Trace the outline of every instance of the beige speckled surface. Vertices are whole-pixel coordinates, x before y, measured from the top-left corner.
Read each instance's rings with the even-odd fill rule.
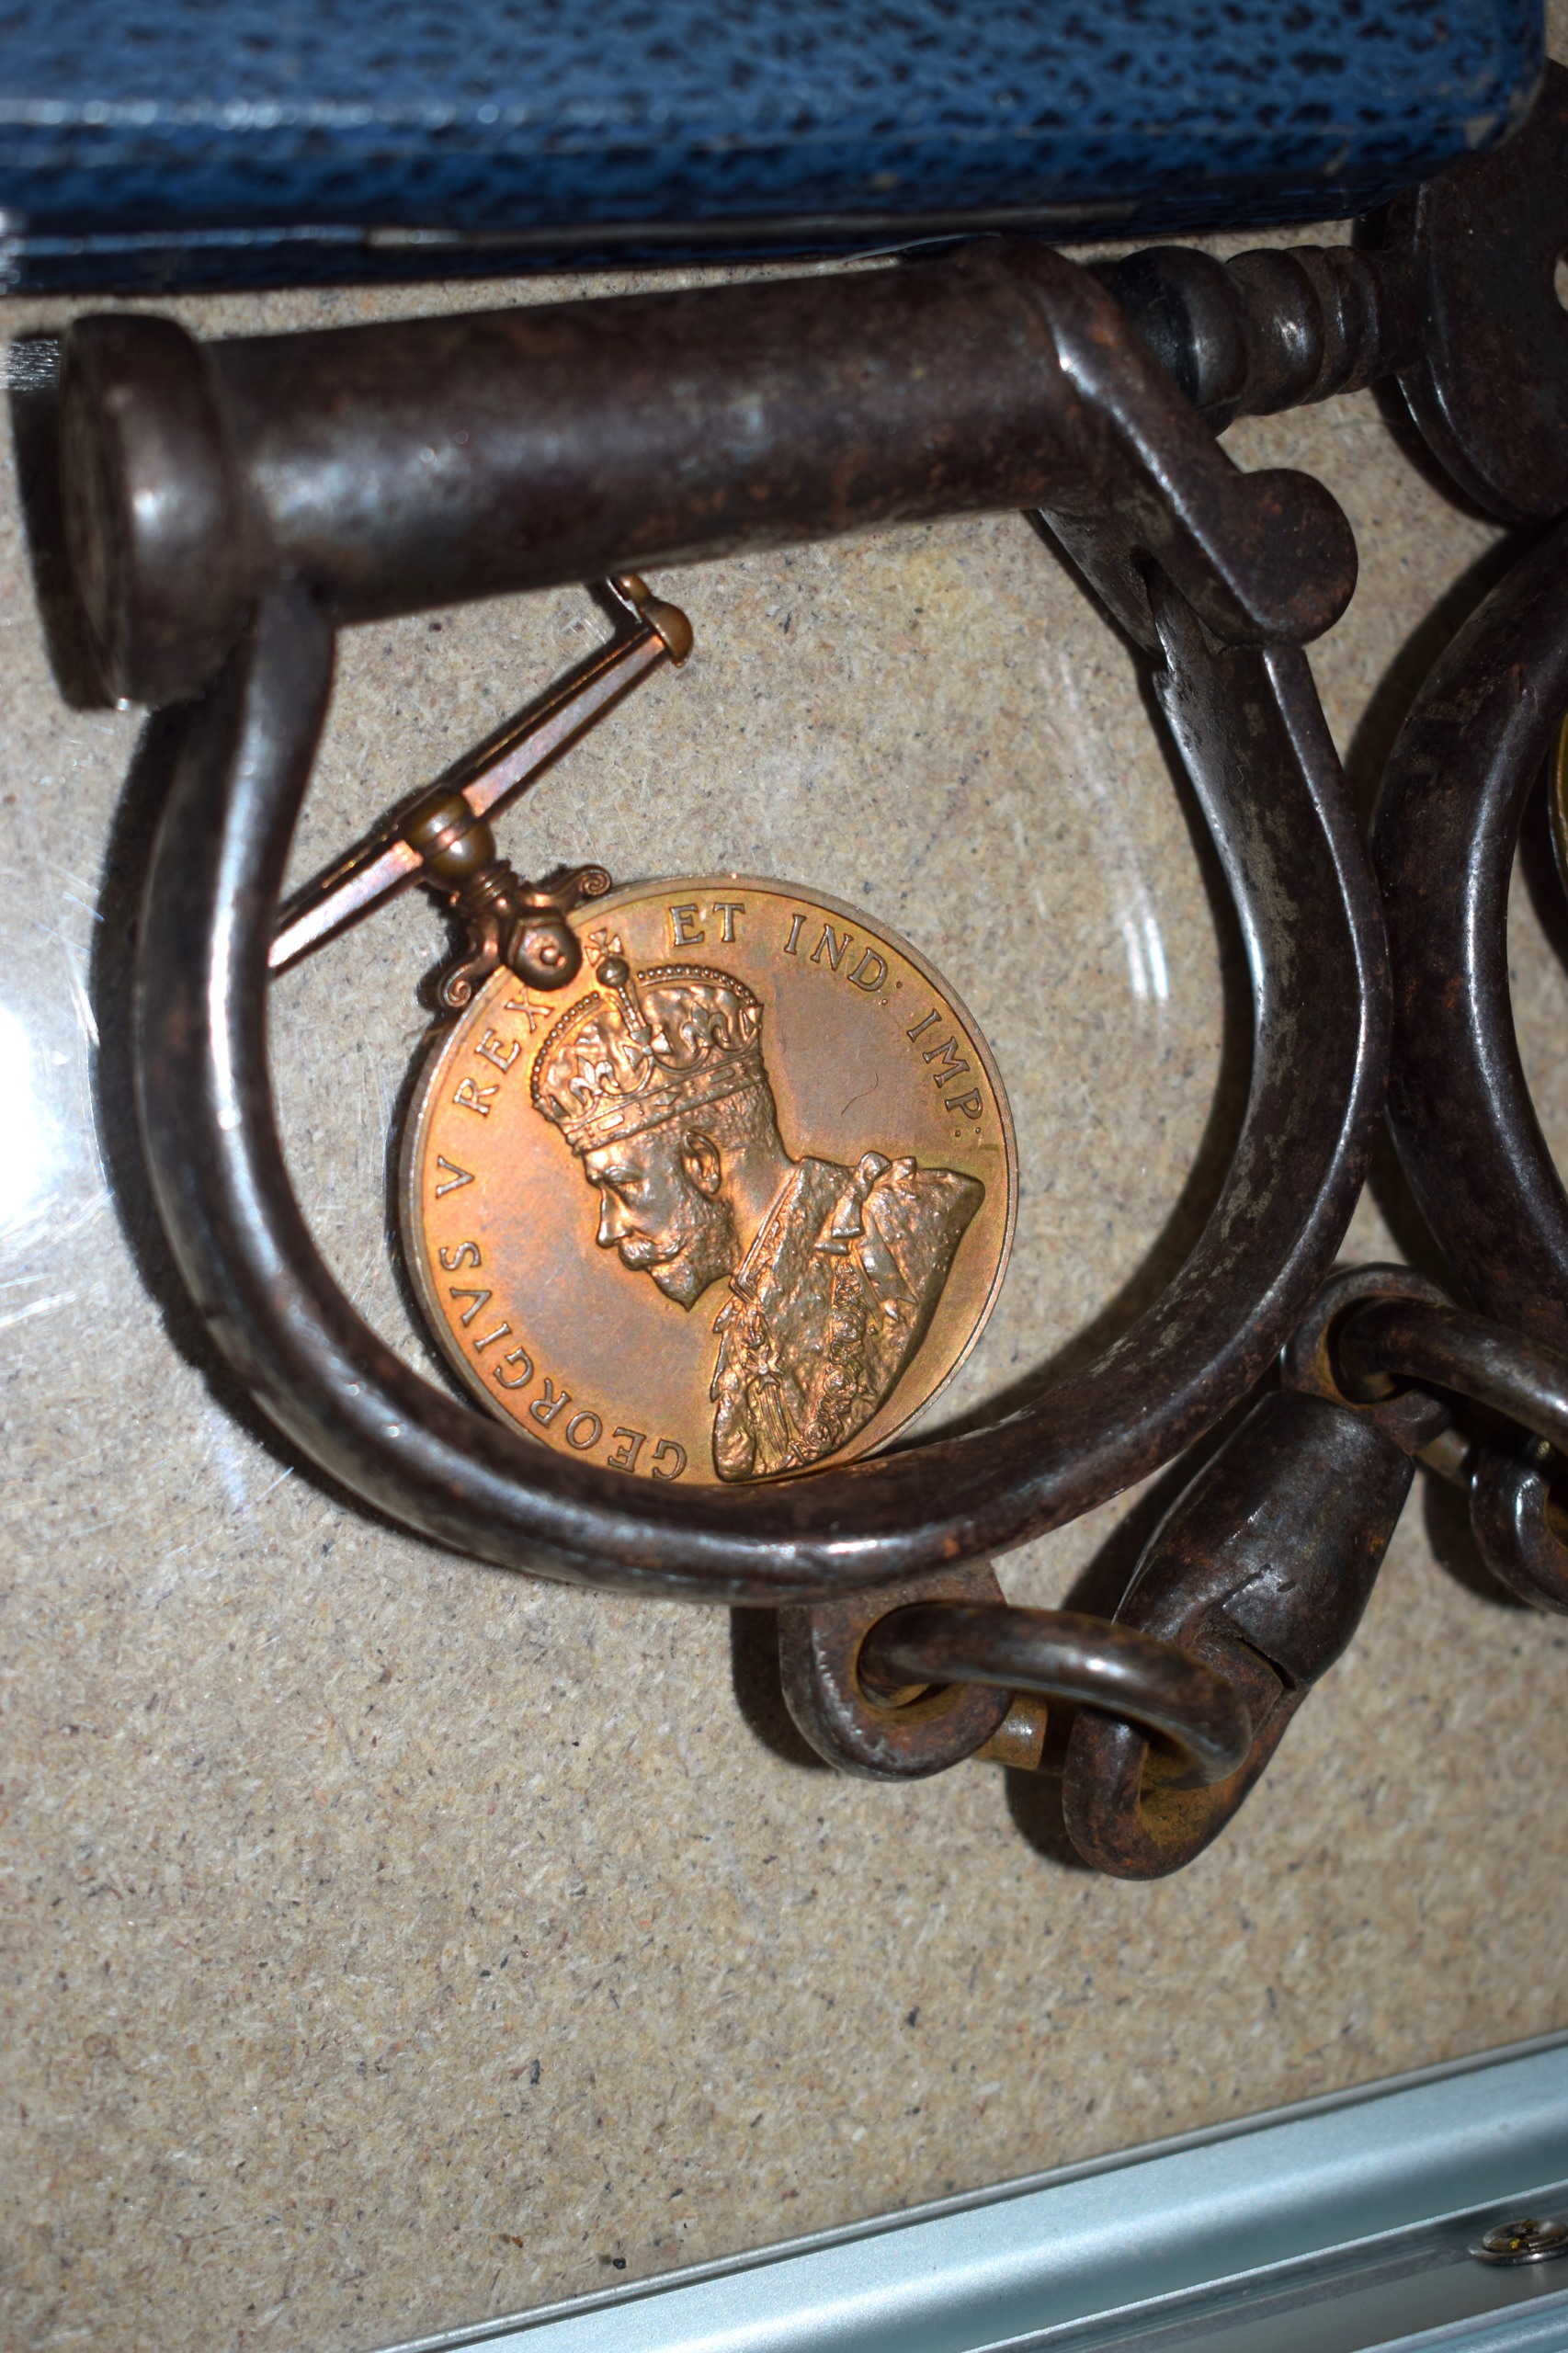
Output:
[[[156,1248],[128,1244],[105,1174],[131,1168],[123,1081],[123,858],[108,847],[140,718],[68,708],[50,679],[10,483],[0,516],[3,636],[0,1256],[5,1855],[4,2343],[20,2347],[371,2347],[1564,2025],[1568,1883],[1554,1774],[1568,1633],[1485,1591],[1442,1497],[1414,1496],[1357,1646],[1312,1702],[1231,1835],[1179,1880],[1145,1888],[1097,1881],[1062,1859],[1050,1790],[977,1767],[902,1791],[837,1780],[754,1731],[757,1621],[574,1592],[475,1568],[362,1520],[230,1418],[165,1322]],[[592,854],[621,875],[733,865],[865,899],[945,969],[985,1026],[1010,1086],[1025,1173],[1015,1271],[957,1404],[972,1408],[1130,1316],[1195,1227],[1233,1109],[1222,1056],[1233,945],[1120,646],[1022,521],[1005,517],[714,567],[664,583],[692,611],[699,649],[571,757],[505,830],[520,864]],[[383,1247],[385,1136],[439,926],[404,904],[278,991],[277,1074],[299,1186],[331,1259],[367,1313],[417,1357]],[[1364,789],[1418,673],[1486,574],[1495,538],[1422,479],[1366,396],[1233,434],[1239,459],[1307,465],[1345,502],[1363,551],[1357,601],[1313,658],[1334,730]],[[300,857],[308,867],[585,649],[602,625],[585,597],[567,595],[369,630],[351,637]],[[1568,1153],[1567,983],[1522,889],[1514,930],[1525,1048],[1550,1132]],[[502,287],[181,304],[204,333],[517,297]],[[1129,1498],[1002,1566],[1010,1594],[1047,1601],[1130,1555]],[[1387,1255],[1391,1235],[1367,1202],[1350,1254]],[[12,305],[13,334],[56,322],[61,307]]]

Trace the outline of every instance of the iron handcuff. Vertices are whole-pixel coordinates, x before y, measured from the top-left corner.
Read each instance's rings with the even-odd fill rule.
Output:
[[[735,289],[198,348],[165,321],[86,320],[71,336],[65,390],[66,486],[77,575],[112,688],[153,700],[210,686],[193,713],[151,865],[138,975],[138,1084],[148,1154],[169,1239],[214,1340],[276,1423],[326,1471],[403,1523],[485,1560],[635,1590],[784,1605],[810,1635],[812,1597],[985,1574],[966,1565],[1077,1515],[1181,1450],[1244,1395],[1294,1327],[1329,1267],[1363,1177],[1386,1075],[1387,982],[1372,880],[1300,644],[1335,620],[1353,585],[1353,548],[1333,500],[1300,475],[1236,475],[1108,293],[1046,248],[1000,243],[857,279]],[[1221,855],[1252,951],[1256,1032],[1249,1111],[1223,1196],[1197,1249],[1163,1300],[1083,1376],[993,1428],[754,1493],[642,1494],[586,1466],[540,1455],[406,1370],[356,1317],[316,1256],[278,1153],[266,1064],[265,971],[284,861],[324,713],[337,621],[894,519],[1032,504],[1114,612],[1160,664],[1155,685]],[[429,469],[433,419],[462,398],[472,463]],[[1185,1779],[1243,1776],[1233,1712]],[[1170,1733],[1177,1722],[1128,1677],[1119,1704]],[[909,1620],[881,1638],[894,1667],[915,1657]],[[1091,1695],[1059,1655],[1044,1687]],[[1094,1672],[1137,1647],[1106,1636]],[[1313,1003],[1292,992],[1310,949]]]
[[[474,415],[470,446],[486,456],[478,395],[466,405],[421,343],[410,382],[360,353],[364,337],[412,338],[400,327],[281,339],[299,387],[313,362],[324,386],[297,427],[302,447],[351,415],[359,472],[347,490],[335,447],[303,487],[272,447],[288,425],[287,386],[260,411],[250,488],[287,481],[285,522],[304,508],[316,546],[329,494],[345,508],[336,574],[273,585],[192,721],[152,859],[139,971],[139,1086],[152,1169],[171,1244],[216,1339],[274,1420],[332,1475],[411,1527],[502,1564],[728,1602],[790,1599],[969,1562],[1074,1516],[1177,1450],[1251,1386],[1330,1261],[1359,1184],[1381,1093],[1382,972],[1371,881],[1302,656],[1290,647],[1213,649],[1179,596],[1162,587],[1160,619],[1174,657],[1170,699],[1258,951],[1260,1039],[1252,1107],[1231,1186],[1253,1204],[1234,1242],[1222,1247],[1226,1204],[1186,1271],[1141,1329],[1068,1388],[995,1427],[767,1490],[666,1495],[532,1453],[399,1366],[335,1293],[292,1203],[273,1126],[265,1060],[264,976],[281,872],[328,694],[334,616],[450,596],[460,575],[432,562],[411,587],[401,454],[428,446],[434,411]],[[829,516],[819,502],[839,454],[817,442],[794,503],[799,530],[960,503],[949,472],[931,491],[931,372],[983,332],[1015,359],[983,375],[992,434],[980,437],[969,502],[1090,504],[1097,467],[1106,532],[1121,506],[1141,513],[1163,468],[1156,532],[1215,627],[1273,636],[1325,626],[1350,591],[1349,536],[1327,495],[1299,478],[1238,476],[1094,281],[1044,249],[998,247],[903,270],[854,285],[833,328],[835,356],[891,342],[895,310],[910,353],[911,414],[879,405],[875,500]],[[693,454],[724,443],[679,380],[652,425],[631,357],[681,334],[726,360],[713,397],[729,401],[734,346],[768,349],[778,432],[810,405],[814,357],[800,355],[801,297],[791,284],[569,306],[569,333],[592,339],[628,434],[665,435],[658,478],[688,482]],[[66,447],[90,447],[96,421],[136,417],[147,335],[88,321],[66,358]],[[552,395],[534,356],[559,325],[527,310],[495,322],[440,323],[440,337],[474,369],[502,336],[507,449],[534,453],[516,413]],[[254,346],[195,347],[164,327],[154,364],[186,378],[186,415],[222,414],[226,358],[242,381],[262,366]],[[131,537],[134,492],[102,465],[74,478],[78,546],[110,545],[109,516]],[[692,555],[707,485],[695,482],[690,517],[661,517],[662,543],[615,542],[624,562]],[[101,642],[137,647],[134,554],[99,600]],[[580,521],[564,551],[527,547],[518,567],[529,582],[581,572],[589,551]],[[1310,949],[1320,998],[1309,1026],[1277,998],[1276,977]],[[338,379],[374,368],[385,423],[341,402]],[[724,512],[700,525],[710,545],[735,546],[741,525]],[[1241,694],[1256,726],[1231,745],[1220,726]],[[1020,459],[1004,396],[1048,454]],[[628,481],[628,514],[648,505],[653,483]],[[733,467],[732,508],[744,501],[748,467]],[[862,424],[835,407],[826,423],[840,436]],[[475,594],[498,583],[483,566],[463,583]],[[1259,819],[1285,801],[1290,827]],[[256,524],[227,536],[254,550]],[[776,513],[753,536],[779,536]]]
[[[1425,1218],[1491,1332],[1481,1393],[1512,1426],[1481,1443],[1469,1468],[1471,1526],[1486,1564],[1520,1597],[1547,1608],[1568,1609],[1568,1543],[1554,1527],[1550,1491],[1552,1450],[1568,1454],[1568,1416],[1562,1411],[1568,1350],[1568,1198],[1534,1111],[1514,1032],[1508,982],[1506,925],[1509,887],[1522,818],[1568,704],[1568,526],[1557,525],[1520,559],[1453,640],[1420,690],[1386,772],[1372,834],[1394,961],[1396,1065],[1388,1114],[1403,1167]],[[1446,1333],[1385,1328],[1378,1336],[1385,1369],[1418,1379],[1444,1379]]]

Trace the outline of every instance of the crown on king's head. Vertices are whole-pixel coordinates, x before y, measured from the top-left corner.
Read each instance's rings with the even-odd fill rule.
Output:
[[[744,983],[716,970],[694,965],[659,966],[633,974],[618,938],[603,931],[591,935],[586,945],[599,986],[569,1009],[550,1031],[534,1061],[530,1093],[537,1111],[561,1128],[574,1152],[582,1154],[674,1120],[765,1080],[760,1042],[761,1006]]]

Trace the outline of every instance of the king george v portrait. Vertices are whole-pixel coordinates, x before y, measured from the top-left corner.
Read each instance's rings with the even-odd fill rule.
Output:
[[[665,964],[633,974],[615,939],[597,938],[597,989],[558,1020],[536,1055],[530,1088],[535,1109],[559,1128],[598,1197],[597,1245],[688,1312],[722,1280],[729,1287],[715,1323],[713,1462],[721,1480],[742,1483],[800,1471],[843,1449],[881,1408],[925,1336],[963,1236],[985,1195],[978,1178],[869,1148],[853,1167],[786,1151],[762,1051],[762,1006],[739,979],[706,966]]]

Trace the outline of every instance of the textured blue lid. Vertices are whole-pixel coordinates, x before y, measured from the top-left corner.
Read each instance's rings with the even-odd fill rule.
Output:
[[[437,7],[426,0],[26,0],[0,9],[0,202],[10,214],[10,274],[41,284],[133,279],[141,267],[187,278],[293,278],[462,266],[461,256],[532,251],[540,258],[862,244],[996,218],[1084,233],[1342,214],[1365,209],[1509,128],[1526,109],[1540,72],[1543,31],[1539,0],[472,0]]]

